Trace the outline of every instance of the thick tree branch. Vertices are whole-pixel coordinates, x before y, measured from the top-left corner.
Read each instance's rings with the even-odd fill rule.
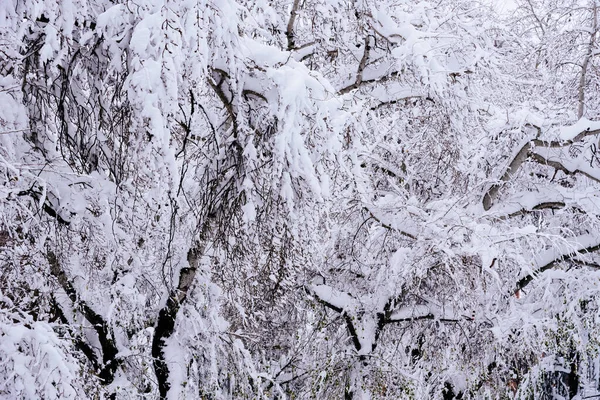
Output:
[[[492,206],[503,184],[509,181],[510,179],[517,171],[527,158],[530,151],[531,143],[527,141],[520,149],[509,164],[504,173],[500,178],[498,183],[494,183],[487,191],[484,195],[483,200],[483,204],[484,210],[488,211]]]
[[[67,226],[70,225],[70,221],[64,219],[54,208],[51,204],[50,205],[47,197],[42,206],[43,211],[51,217],[56,219],[59,223]],[[17,194],[20,196],[30,196],[39,203],[41,196],[43,195],[32,188],[29,189],[24,191],[21,191]]]
[[[107,322],[84,302],[80,299],[76,290],[71,283],[65,272],[61,267],[57,256],[53,251],[48,250],[46,256],[50,266],[50,272],[57,280],[69,298],[92,326],[96,333],[101,346],[103,363],[98,375],[104,384],[109,384],[113,381],[117,369],[122,361],[118,356],[118,350],[115,344],[112,332]],[[93,365],[95,360],[90,359]]]
[[[550,160],[537,152],[535,152],[535,148],[560,148],[565,147],[580,141],[589,136],[600,134],[600,129],[591,129],[589,127],[576,135],[573,139],[562,141],[545,141],[538,139],[534,139],[526,142],[517,152],[507,167],[497,183],[492,184],[483,196],[483,204],[484,210],[488,211],[493,205],[498,196],[500,190],[504,183],[508,182],[526,160],[530,158],[539,163],[548,165],[569,174],[581,173],[594,180],[599,181],[599,178],[579,169],[569,169],[561,162],[554,160]],[[538,137],[540,132],[540,128],[535,127],[538,131]]]
[[[600,249],[600,238],[595,237],[595,240],[589,245],[585,245],[579,244],[580,240],[578,237],[575,245],[580,247],[566,253],[557,255],[551,259],[541,261],[534,271],[518,280],[515,285],[514,293],[518,293],[522,289],[528,285],[538,276],[544,272],[557,266],[560,262],[572,260],[583,254],[594,252]],[[584,242],[590,240],[583,240]]]
[[[287,42],[287,50],[291,51],[295,49],[295,38],[294,29],[295,21],[300,3],[300,0],[294,0],[290,14],[290,18],[288,22],[286,32]]]
[[[583,61],[578,91],[578,118],[582,118],[584,114],[585,98],[585,93],[586,79],[590,60],[594,53],[595,42],[598,31],[597,22],[597,5],[595,0],[593,3],[592,29],[590,33],[590,37],[588,45],[587,53]]]
[[[340,94],[344,94],[349,92],[359,87],[363,81],[363,74],[365,69],[368,62],[369,57],[371,48],[370,44],[371,36],[367,35],[364,42],[364,51],[357,70],[355,81],[354,83],[346,87],[342,88],[339,92]]]
[[[600,176],[595,175],[591,173],[591,171],[579,167],[569,168],[560,161],[551,158],[535,152],[531,152],[531,158],[535,161],[541,164],[547,165],[568,175],[582,174],[590,179],[600,183]]]
[[[102,368],[95,353],[92,347],[82,339],[79,335],[75,334],[74,343],[75,343],[75,347],[81,351],[91,363],[94,370],[98,371]],[[63,325],[69,326],[70,322],[66,317],[61,307],[58,302],[52,294],[50,305],[52,310],[52,311],[56,317],[60,320]]]
[[[494,218],[498,220],[505,220],[514,217],[531,213],[535,211],[550,209],[551,210],[558,210],[566,207],[566,203],[563,201],[540,201],[532,206],[526,206],[522,207],[516,211],[510,212],[503,215],[494,215]]]
[[[344,318],[349,333],[354,346],[358,353],[362,348],[357,332],[356,328],[353,321],[355,317],[349,314],[346,309],[327,300],[326,300],[321,296],[311,287],[306,287],[306,290],[314,296],[317,300],[320,303],[326,307],[340,314]]]
[[[165,399],[170,388],[169,377],[169,369],[164,352],[165,342],[174,332],[176,318],[181,305],[187,297],[189,291],[193,285],[200,261],[201,257],[203,256],[208,237],[213,228],[212,223],[212,218],[209,218],[203,225],[200,236],[200,246],[189,250],[187,255],[188,267],[185,267],[180,270],[177,289],[170,294],[165,306],[160,310],[154,333],[152,344],[152,350],[153,364],[158,383],[160,399]]]

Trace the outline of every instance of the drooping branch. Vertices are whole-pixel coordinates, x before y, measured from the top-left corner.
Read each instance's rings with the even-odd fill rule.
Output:
[[[213,68],[213,71],[217,73],[221,76],[221,80],[218,82],[212,81],[214,80],[208,77],[208,82],[211,87],[217,95],[223,105],[227,111],[228,115],[232,122],[233,133],[235,138],[237,138],[238,132],[238,127],[237,116],[232,104],[232,99],[228,98],[222,86],[225,80],[228,76],[224,71],[217,69]]]
[[[76,290],[71,283],[68,277],[62,268],[56,254],[49,249],[45,255],[50,266],[50,272],[57,280],[69,298],[86,319],[92,326],[96,333],[101,346],[102,356],[102,365],[98,376],[104,384],[110,384],[114,379],[117,370],[122,361],[118,356],[118,350],[115,343],[112,331],[104,318],[89,307],[86,302],[81,300]],[[95,357],[89,359],[93,364],[97,364]]]

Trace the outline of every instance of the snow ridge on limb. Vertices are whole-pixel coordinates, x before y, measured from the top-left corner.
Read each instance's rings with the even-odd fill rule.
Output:
[[[534,260],[533,271],[519,279],[515,285],[514,291],[515,293],[521,290],[531,283],[534,279],[544,272],[557,266],[564,261],[585,261],[580,259],[580,256],[600,250],[600,236],[596,234],[587,234],[564,240],[561,244],[560,247],[556,246],[537,255]]]
[[[600,173],[595,173],[591,168],[578,164],[566,163],[568,156],[561,151],[555,149],[560,149],[581,141],[587,137],[600,134],[600,121],[590,121],[583,118],[572,126],[561,129],[561,136],[565,137],[565,141],[548,141],[540,140],[541,128],[533,126],[538,132],[538,138],[528,139],[520,146],[503,173],[498,182],[491,185],[483,196],[483,207],[486,212],[493,206],[504,183],[508,182],[512,176],[516,174],[519,169],[526,160],[531,159],[541,164],[548,165],[569,174],[581,173],[593,180],[600,181]],[[574,126],[580,131],[574,135],[571,132]]]

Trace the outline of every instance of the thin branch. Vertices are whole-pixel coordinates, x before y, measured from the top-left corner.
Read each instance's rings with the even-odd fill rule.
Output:
[[[389,105],[393,105],[403,101],[407,101],[415,99],[418,99],[429,100],[434,101],[430,98],[422,95],[416,95],[412,96],[409,96],[383,102],[382,102],[375,106],[370,108],[370,110],[374,111],[382,107],[388,106]]]
[[[16,133],[29,131],[32,129],[28,128],[24,128],[24,129],[11,130],[7,131],[0,131],[0,133],[1,135],[6,134]]]
[[[366,206],[362,208],[369,213],[370,217],[376,221],[383,227],[389,230],[391,230],[399,233],[400,234],[413,240],[417,240],[416,236],[407,232],[400,230],[382,222],[378,217],[376,217]]]

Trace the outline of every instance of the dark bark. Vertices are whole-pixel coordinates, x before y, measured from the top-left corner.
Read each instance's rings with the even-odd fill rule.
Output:
[[[114,342],[112,331],[106,321],[83,301],[80,299],[76,290],[63,270],[57,257],[53,251],[49,250],[46,256],[50,266],[50,272],[57,280],[69,298],[94,329],[96,333],[101,346],[102,356],[102,363],[98,375],[103,384],[109,384],[113,382],[115,374],[122,360],[118,356],[118,350]],[[89,351],[84,351],[84,354],[89,353]],[[94,364],[94,359],[89,360]]]
[[[163,342],[173,334],[175,321],[179,306],[174,296],[170,296],[165,307],[160,311],[154,334],[152,345],[152,351],[153,363],[159,389],[159,394],[161,399],[165,399],[170,387],[168,380],[169,371],[165,359],[163,349],[165,342]]]
[[[193,283],[197,269],[198,260],[203,252],[196,249],[191,249],[188,253],[188,259],[189,267],[180,269],[179,280],[177,290],[171,293],[165,306],[160,310],[154,333],[152,344],[152,351],[153,363],[158,385],[160,399],[165,399],[170,388],[168,380],[169,374],[169,369],[165,359],[164,348],[167,339],[169,339],[173,333],[178,312],[182,303],[186,298],[189,291]]]
[[[542,273],[546,271],[555,267],[559,262],[564,261],[568,261],[578,256],[578,255],[593,252],[600,250],[600,244],[595,244],[575,251],[571,252],[573,253],[564,254],[551,261],[545,265],[542,266],[530,274],[524,277],[517,281],[516,286],[514,290],[515,293],[522,289],[534,280],[538,276]]]

